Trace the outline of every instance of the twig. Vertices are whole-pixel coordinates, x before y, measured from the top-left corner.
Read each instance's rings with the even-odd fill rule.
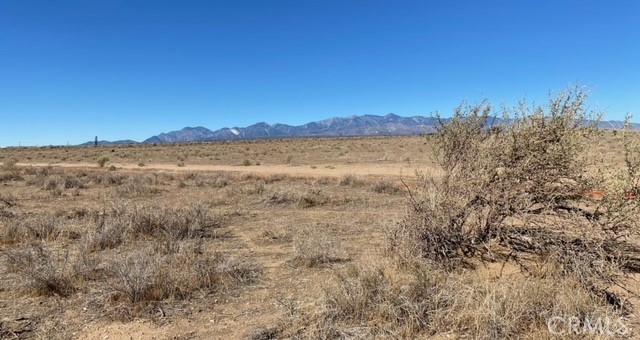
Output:
[[[0,201],[4,203],[9,207],[12,207],[16,205],[16,203],[14,203],[7,199],[2,197],[0,197]]]
[[[415,211],[420,211],[419,206],[416,201],[409,186],[405,183],[403,179],[400,179],[401,182],[407,190],[408,193],[410,198],[410,201],[413,206]]]

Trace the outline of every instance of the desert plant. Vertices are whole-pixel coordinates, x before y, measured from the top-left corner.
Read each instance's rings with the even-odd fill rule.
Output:
[[[35,292],[42,295],[57,295],[63,297],[67,297],[73,293],[76,289],[71,280],[75,274],[71,271],[71,267],[68,263],[68,253],[61,257],[57,257],[45,246],[39,243],[33,243],[23,249],[18,249],[7,253],[9,270],[18,274],[24,284]]]
[[[372,184],[371,190],[377,193],[383,193],[394,194],[400,192],[401,190],[398,186],[394,185],[391,181],[383,179],[374,184],[373,186]]]
[[[0,182],[7,181],[21,181],[25,179],[21,175],[20,168],[16,165],[19,161],[15,158],[11,158],[6,160],[5,160],[3,164],[0,168]]]
[[[580,284],[569,278],[557,279],[527,279],[520,277],[499,278],[496,282],[463,273],[453,273],[434,267],[422,265],[414,265],[401,276],[391,275],[378,264],[372,264],[363,268],[354,266],[337,273],[337,280],[325,288],[324,309],[311,327],[305,326],[300,330],[308,337],[332,338],[344,334],[358,338],[383,338],[391,336],[398,338],[426,338],[430,336],[455,333],[456,337],[479,339],[514,338],[538,338],[548,336],[548,316],[553,315],[579,315],[617,318],[618,314],[603,301],[594,298],[579,288]]]
[[[275,204],[285,204],[299,201],[299,197],[296,193],[289,191],[274,191],[268,195],[267,199],[266,199],[268,203]]]
[[[364,181],[363,181],[355,175],[351,174],[347,174],[342,177],[339,183],[340,186],[360,186],[364,185]]]
[[[138,175],[131,175],[121,180],[120,184],[116,190],[120,196],[132,198],[150,196],[156,194],[160,192],[160,190],[152,185],[154,180],[151,177]]]
[[[244,257],[237,257],[224,255],[216,252],[213,256],[198,259],[195,263],[195,269],[198,287],[203,288],[207,288],[211,290],[228,289],[244,284],[252,283],[261,275],[262,271],[256,264]]]
[[[148,205],[134,204],[124,201],[113,203],[97,220],[96,233],[92,236],[97,244],[96,249],[112,248],[127,239],[136,240],[143,237],[153,237],[157,239],[171,238],[181,240],[193,238],[206,237],[214,238],[223,236],[223,234],[215,230],[221,226],[220,218],[211,215],[206,207],[200,204],[195,204],[182,208],[167,208]]]
[[[622,195],[613,195],[595,203],[584,196],[595,184],[607,185],[607,181],[590,173],[586,144],[595,140],[599,133],[596,128],[599,115],[585,108],[586,93],[578,86],[550,98],[546,107],[521,105],[513,111],[506,110],[502,118],[496,118],[488,103],[458,107],[451,119],[441,119],[434,141],[437,159],[442,171],[434,176],[421,176],[421,190],[411,194],[410,210],[406,217],[391,234],[391,248],[403,252],[401,258],[422,257],[434,264],[450,269],[473,265],[472,259],[487,261],[517,261],[525,274],[532,271],[531,266],[541,261],[553,263],[546,275],[570,276],[577,279],[585,290],[597,296],[607,296],[611,304],[621,307],[621,298],[610,288],[622,284],[621,275],[640,270],[640,249],[623,237],[638,230],[636,215],[640,212],[638,201],[623,201]],[[533,263],[521,260],[530,256],[538,258]]]
[[[85,236],[84,242],[86,245],[86,249],[88,252],[92,252],[115,248],[124,242],[125,232],[124,226],[119,225],[110,221],[108,222],[103,219],[101,219],[98,223],[95,230],[88,232]]]
[[[632,116],[628,114],[625,118],[625,123],[622,135],[624,150],[624,159],[626,168],[625,179],[627,190],[632,194],[636,196],[640,195],[640,143],[637,138],[638,136],[637,132],[632,131],[631,127],[630,127]]]
[[[28,230],[30,239],[45,240],[53,240],[59,237],[62,232],[59,226],[59,220],[52,216],[45,216],[33,220],[27,221],[26,227]]]
[[[130,302],[134,303],[142,301],[147,298],[151,291],[154,277],[158,269],[158,263],[151,257],[141,252],[137,252],[129,256],[121,258],[111,266],[111,270],[115,279],[111,286],[113,290],[126,296]]]
[[[18,159],[14,158],[9,158],[3,162],[3,168],[6,170],[14,170],[18,161]]]
[[[221,174],[216,175],[214,179],[211,184],[213,188],[222,188],[230,184],[230,177],[228,173],[219,173]]]
[[[103,156],[105,157],[100,157],[97,161],[98,166],[101,168],[102,168],[107,164],[105,163],[109,162],[109,157]]]
[[[12,207],[16,205],[18,200],[16,196],[12,194],[0,194],[0,205],[4,205],[6,207]]]
[[[341,262],[348,260],[348,258],[344,252],[340,243],[337,239],[329,235],[324,231],[320,230],[321,226],[304,226],[297,230],[293,237],[293,241],[295,252],[294,263],[309,267],[313,267],[328,263]]]

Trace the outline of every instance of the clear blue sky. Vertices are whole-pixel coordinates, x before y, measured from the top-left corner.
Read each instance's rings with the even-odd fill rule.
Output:
[[[640,5],[634,1],[399,1],[297,0],[293,1],[89,0],[0,0],[0,146],[17,145],[75,144],[91,140],[95,135],[110,140],[131,138],[137,140],[186,126],[204,126],[213,130],[228,126],[244,126],[259,122],[297,124],[337,116],[368,114],[428,115],[437,110],[446,115],[462,100],[513,103],[524,96],[542,102],[550,90],[561,90],[577,81],[592,88],[591,106],[607,111],[606,119],[621,119],[627,111],[640,116]]]

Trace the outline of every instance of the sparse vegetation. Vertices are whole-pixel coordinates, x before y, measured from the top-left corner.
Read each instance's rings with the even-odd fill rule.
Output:
[[[57,295],[61,297],[68,297],[77,290],[72,281],[75,274],[71,270],[67,253],[60,258],[56,257],[46,246],[38,243],[32,243],[26,247],[6,253],[8,265],[8,270],[18,274],[23,284],[37,294],[42,295]]]
[[[106,164],[110,160],[109,157],[102,157],[97,160],[98,167],[103,168]]]
[[[571,125],[572,119],[532,119],[529,124],[508,122],[473,130],[473,105],[460,108],[460,120],[444,121],[439,134],[427,137],[343,138],[249,141],[191,144],[112,146],[105,148],[1,148],[0,161],[15,158],[29,160],[31,167],[17,163],[0,167],[0,270],[6,274],[0,281],[0,302],[0,337],[53,337],[116,337],[114,330],[136,333],[135,326],[151,336],[215,338],[222,332],[232,338],[549,338],[547,318],[554,315],[616,317],[637,314],[635,280],[637,227],[628,217],[638,214],[633,188],[637,186],[637,133],[629,131],[592,136],[589,125]],[[114,171],[88,166],[107,153],[118,169]],[[245,158],[257,164],[257,159],[268,160],[259,167],[238,167]],[[407,159],[426,171],[419,176],[407,169]],[[465,148],[445,148],[463,141],[478,143]],[[189,167],[175,167],[189,157]]]
[[[348,174],[344,176],[340,179],[339,185],[342,186],[361,186],[365,184],[364,181],[363,181],[356,176],[352,174]]]
[[[400,192],[401,190],[398,186],[394,185],[391,181],[384,179],[377,182],[373,185],[372,184],[371,190],[377,193],[383,193],[394,194]]]
[[[339,241],[333,238],[323,231],[321,226],[309,226],[301,227],[293,237],[293,242],[295,249],[294,263],[309,267],[313,267],[324,264],[336,262],[346,261],[347,257],[344,252]]]

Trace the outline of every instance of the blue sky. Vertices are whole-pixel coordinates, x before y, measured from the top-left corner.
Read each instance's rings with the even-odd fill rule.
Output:
[[[274,1],[55,0],[0,0],[0,146],[20,145],[78,144],[94,138],[142,140],[159,133],[191,126],[204,126],[213,130],[228,126],[244,126],[259,122],[297,124],[337,116],[371,114],[428,115],[436,111],[447,114],[463,100],[513,104],[523,96],[542,103],[549,91],[561,90],[577,81],[591,88],[590,107],[606,110],[606,119],[621,119],[627,111],[640,116],[640,5],[633,1],[374,1],[321,0]]]

